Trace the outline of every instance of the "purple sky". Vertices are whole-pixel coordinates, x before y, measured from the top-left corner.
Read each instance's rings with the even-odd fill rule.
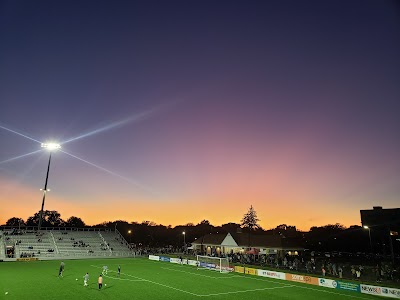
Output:
[[[360,224],[359,211],[373,206],[398,207],[400,187],[400,7],[397,1],[362,1],[0,1],[0,202],[16,204],[0,209],[0,224],[13,216],[26,218],[39,210],[48,157],[45,151],[20,158],[14,158],[40,149],[40,144],[19,134],[44,142],[53,139],[62,143],[85,134],[82,138],[62,144],[62,150],[90,163],[86,163],[62,152],[54,153],[45,208],[58,210],[65,219],[75,214],[90,224],[119,219],[138,221],[149,220],[166,225],[197,223],[206,218],[215,225],[239,221],[252,204],[264,228],[270,228],[285,223],[307,229],[311,226],[338,222],[347,225]]]

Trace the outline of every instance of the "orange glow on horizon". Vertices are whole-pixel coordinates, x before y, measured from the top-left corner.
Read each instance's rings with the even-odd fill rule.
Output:
[[[337,223],[347,226],[359,224],[359,210],[348,211],[339,216],[331,216],[329,205],[316,203],[312,206],[303,204],[298,196],[300,206],[283,198],[270,202],[259,200],[247,202],[236,199],[229,193],[230,198],[223,198],[221,194],[215,198],[210,198],[206,201],[201,199],[152,201],[148,199],[132,201],[128,199],[120,200],[116,206],[108,197],[94,199],[74,199],[74,201],[57,197],[56,194],[49,194],[46,199],[45,210],[57,210],[65,221],[72,216],[80,217],[87,225],[94,225],[110,221],[123,220],[130,222],[152,221],[158,224],[175,226],[190,223],[197,224],[203,220],[208,220],[214,226],[219,226],[230,222],[239,223],[249,207],[253,205],[260,220],[259,224],[265,229],[270,229],[282,224],[296,226],[298,230],[308,231],[311,226],[320,226]],[[30,216],[39,211],[41,202],[41,194],[39,190],[29,189],[19,186],[11,189],[9,184],[7,189],[3,181],[2,192],[2,198],[19,199],[11,205],[5,205],[2,209],[2,213],[0,217],[0,223],[4,224],[10,217],[19,217],[25,220]],[[320,217],[309,217],[310,209],[318,210]],[[282,203],[288,204],[283,207]],[[293,209],[288,209],[291,205]]]

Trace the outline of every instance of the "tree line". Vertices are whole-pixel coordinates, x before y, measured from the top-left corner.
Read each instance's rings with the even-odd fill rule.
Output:
[[[317,251],[360,251],[364,252],[369,246],[369,241],[368,232],[360,226],[351,226],[348,228],[340,224],[330,224],[323,226],[312,226],[309,231],[300,231],[294,225],[281,224],[274,228],[265,230],[258,224],[259,220],[253,206],[245,213],[240,223],[236,223],[232,222],[217,226],[212,225],[208,220],[203,220],[197,224],[189,223],[172,227],[171,225],[166,226],[149,221],[137,222],[130,222],[123,220],[119,220],[103,222],[92,226],[87,225],[82,219],[76,216],[72,216],[66,220],[63,220],[59,212],[47,210],[43,212],[43,216],[42,227],[79,228],[102,228],[117,229],[125,238],[129,242],[138,246],[163,247],[168,246],[183,247],[184,240],[189,244],[196,239],[208,234],[212,234],[241,233],[250,235],[259,235],[263,234],[278,235],[284,238],[289,238],[295,240],[306,249]],[[33,227],[37,227],[40,213],[39,211],[32,216],[28,217],[25,222],[22,218],[14,217],[10,218],[3,226],[10,226],[16,228]],[[377,240],[378,245],[381,241]]]

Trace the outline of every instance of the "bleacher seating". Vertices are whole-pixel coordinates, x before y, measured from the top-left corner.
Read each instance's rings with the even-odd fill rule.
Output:
[[[0,231],[0,260],[6,259],[5,258],[5,250],[4,239],[2,231]]]
[[[104,231],[89,229],[81,229],[61,228],[48,229],[38,231],[30,230],[6,231],[1,235],[0,242],[0,257],[6,257],[5,253],[7,248],[14,247],[14,258],[33,257],[37,257],[40,259],[65,258],[63,259],[74,258],[97,257],[125,257],[132,256],[132,252],[130,251],[127,243],[118,232]]]
[[[116,235],[115,232],[105,231],[107,232],[101,232],[101,234],[105,240],[108,244],[113,254],[113,256],[127,256],[127,252],[129,252],[129,245],[123,237],[119,235]]]

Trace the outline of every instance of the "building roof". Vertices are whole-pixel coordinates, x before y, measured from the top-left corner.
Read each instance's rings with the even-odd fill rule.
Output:
[[[192,244],[199,245],[203,244],[204,245],[208,245],[217,246],[221,245],[221,244],[227,235],[228,234],[207,234],[195,240]]]
[[[296,240],[289,238],[285,238],[281,236],[277,235],[259,235],[244,233],[229,233],[227,234],[209,234],[199,238],[195,240],[192,244],[195,245],[222,246],[226,245],[222,243],[230,236],[236,243],[236,245],[232,244],[228,246],[234,246],[245,248],[249,247],[254,248],[266,248],[299,250],[304,249],[300,245]]]

